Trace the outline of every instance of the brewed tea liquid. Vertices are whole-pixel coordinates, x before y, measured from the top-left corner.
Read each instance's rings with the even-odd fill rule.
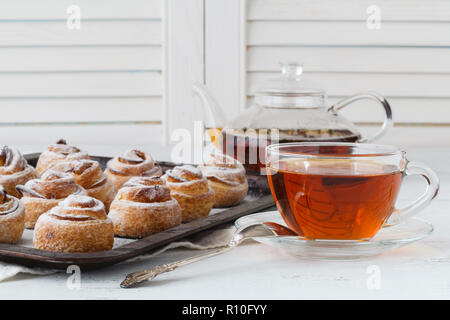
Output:
[[[260,174],[261,170],[265,168],[265,149],[268,145],[276,143],[309,142],[313,141],[334,142],[354,142],[362,138],[347,130],[318,129],[314,130],[293,129],[289,130],[278,130],[279,136],[277,140],[272,141],[270,134],[261,134],[258,129],[251,131],[231,129],[228,129],[221,132],[221,138],[222,152],[232,156],[243,164],[248,173]]]
[[[312,239],[369,239],[375,235],[392,213],[401,184],[402,174],[395,166],[388,166],[377,162],[344,160],[327,160],[323,159],[311,160],[299,160],[287,159],[270,164],[268,178],[272,194],[281,213],[288,226],[299,234]]]

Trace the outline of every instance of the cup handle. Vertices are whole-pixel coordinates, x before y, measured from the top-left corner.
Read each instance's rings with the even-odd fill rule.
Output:
[[[371,137],[359,140],[359,142],[370,142],[380,138],[390,129],[392,128],[393,124],[392,111],[390,105],[385,97],[378,93],[370,91],[366,91],[368,92],[363,92],[347,97],[333,105],[328,109],[328,111],[336,113],[336,112],[350,104],[359,100],[366,99],[372,100],[377,102],[382,105],[385,112],[384,122],[380,130]]]
[[[405,176],[418,175],[422,176],[427,182],[427,187],[424,193],[416,200],[411,204],[402,209],[395,209],[387,221],[385,222],[384,227],[396,225],[414,216],[427,206],[429,205],[431,201],[435,198],[438,193],[439,187],[439,179],[435,172],[427,166],[421,163],[417,162],[407,162],[406,169],[404,174]]]

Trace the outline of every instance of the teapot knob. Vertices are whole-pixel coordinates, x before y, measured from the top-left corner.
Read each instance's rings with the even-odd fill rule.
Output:
[[[303,71],[303,64],[300,64],[296,62],[282,62],[280,63],[282,75],[289,78],[298,78],[302,75]]]

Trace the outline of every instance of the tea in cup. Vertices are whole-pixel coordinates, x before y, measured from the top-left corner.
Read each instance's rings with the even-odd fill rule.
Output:
[[[276,204],[287,225],[301,236],[309,239],[370,240],[383,226],[397,224],[419,212],[436,196],[439,188],[439,181],[435,173],[425,165],[407,161],[404,152],[392,146],[366,144],[314,142],[310,143],[292,143],[272,145],[266,148],[266,165],[269,184]],[[403,209],[396,209],[395,204],[404,176],[416,174],[424,176],[428,183],[427,191],[412,204]]]

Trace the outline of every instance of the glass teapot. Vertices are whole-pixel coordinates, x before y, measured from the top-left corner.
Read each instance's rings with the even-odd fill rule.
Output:
[[[203,107],[203,116],[208,134],[211,140],[223,152],[234,157],[243,163],[249,173],[261,174],[265,167],[265,147],[273,143],[320,141],[349,142],[367,142],[375,140],[384,135],[393,125],[391,108],[386,98],[375,92],[361,92],[343,99],[332,106],[327,107],[325,90],[313,86],[303,79],[303,65],[289,62],[281,64],[281,76],[274,79],[267,80],[256,90],[254,102],[252,106],[235,118],[228,120],[226,115],[204,85],[198,83],[194,85],[194,91],[201,98]],[[369,99],[378,102],[383,108],[385,112],[384,121],[380,130],[371,137],[363,138],[354,124],[338,113],[339,110],[360,99]]]

